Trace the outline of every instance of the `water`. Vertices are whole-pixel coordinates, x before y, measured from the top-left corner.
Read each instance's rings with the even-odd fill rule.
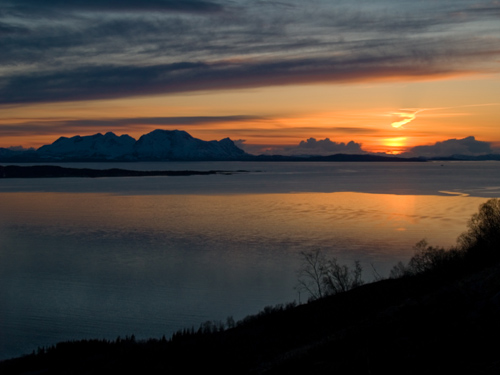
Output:
[[[301,251],[319,249],[348,263],[356,259],[363,263],[365,280],[373,279],[374,270],[385,276],[397,261],[410,259],[413,244],[424,238],[434,245],[452,245],[473,212],[489,197],[500,197],[500,163],[449,163],[154,163],[65,165],[75,167],[183,170],[247,170],[251,172],[229,175],[136,178],[0,180],[0,359],[16,356],[59,341],[87,338],[113,338],[134,334],[139,338],[168,336],[180,328],[198,326],[206,320],[225,320],[229,315],[237,319],[259,312],[264,306],[308,299],[294,290]]]

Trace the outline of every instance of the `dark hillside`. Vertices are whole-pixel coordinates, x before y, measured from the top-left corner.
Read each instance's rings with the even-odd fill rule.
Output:
[[[133,370],[138,373],[184,373],[201,369],[223,373],[267,373],[271,374],[292,373],[324,374],[333,372],[363,374],[436,374],[449,373],[478,374],[498,374],[500,370],[500,292],[500,266],[496,265],[467,276],[451,280],[430,275],[388,280],[366,285],[353,290],[292,308],[273,308],[263,312],[258,316],[248,318],[235,328],[217,332],[184,333],[169,340],[153,340],[137,343],[132,337],[112,342],[98,341],[86,341],[63,343],[34,355],[0,363],[0,374],[38,373],[43,374],[102,374],[117,373]]]

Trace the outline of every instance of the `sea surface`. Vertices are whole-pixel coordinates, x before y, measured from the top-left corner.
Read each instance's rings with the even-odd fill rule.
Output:
[[[500,162],[365,163],[171,162],[153,163],[84,163],[59,164],[66,167],[115,168],[146,170],[215,170],[240,172],[203,176],[104,178],[0,179],[0,360],[29,353],[38,348],[66,340],[97,338],[113,339],[133,335],[138,339],[168,337],[178,329],[196,327],[208,320],[225,322],[227,317],[239,320],[270,305],[307,302],[308,296],[295,290],[301,252],[317,249],[347,265],[358,259],[364,268],[363,276],[366,281],[388,276],[393,265],[412,257],[414,244],[423,239],[436,246],[451,246],[466,227],[467,221],[488,198],[500,197]]]

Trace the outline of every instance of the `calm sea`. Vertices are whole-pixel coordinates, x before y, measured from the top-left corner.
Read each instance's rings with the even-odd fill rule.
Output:
[[[468,218],[490,197],[500,197],[500,162],[379,163],[213,163],[194,163],[64,164],[73,167],[110,168],[114,167],[144,170],[246,170],[240,173],[202,176],[85,179],[79,178],[0,180],[0,359],[11,358],[60,341],[88,338],[113,339],[133,334],[138,338],[169,336],[178,329],[196,327],[208,320],[224,321],[230,316],[237,320],[258,312],[266,306],[308,300],[294,289],[301,251],[319,249],[347,264],[360,259],[364,269],[364,277],[368,282],[378,274],[387,277],[392,266],[411,257],[415,243],[424,238],[433,245],[452,246],[457,236],[465,229]]]

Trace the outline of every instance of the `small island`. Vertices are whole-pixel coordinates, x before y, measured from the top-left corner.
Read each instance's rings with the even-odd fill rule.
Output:
[[[208,175],[221,174],[228,175],[236,173],[242,173],[249,172],[244,170],[232,171],[214,170],[204,171],[182,170],[163,170],[141,171],[115,168],[107,169],[72,168],[48,165],[22,166],[12,165],[7,166],[0,166],[0,178],[42,178],[85,177],[89,178],[110,177],[135,177],[158,176],[180,176],[203,175]]]

